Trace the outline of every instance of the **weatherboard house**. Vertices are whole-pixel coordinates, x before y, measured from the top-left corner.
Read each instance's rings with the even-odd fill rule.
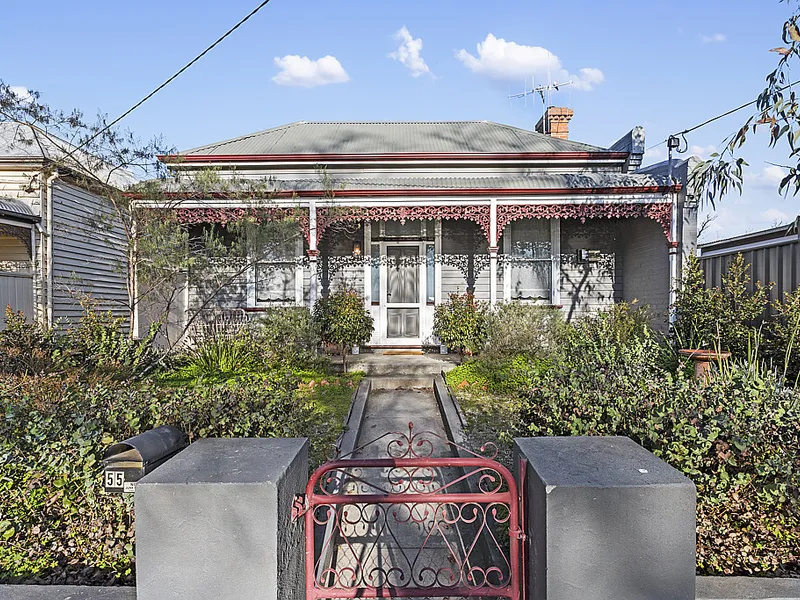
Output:
[[[252,265],[248,272],[229,282],[228,289],[203,307],[252,315],[276,306],[311,306],[321,296],[344,286],[362,295],[375,320],[372,347],[415,347],[437,343],[432,333],[435,306],[455,293],[473,293],[477,299],[493,303],[516,301],[560,307],[567,319],[584,315],[620,301],[637,301],[665,321],[682,261],[696,244],[696,211],[683,186],[656,168],[643,173],[644,131],[637,126],[608,149],[568,140],[569,109],[549,108],[535,132],[486,121],[444,122],[294,123],[185,151],[174,157],[164,157],[171,168],[185,171],[215,169],[220,177],[268,177],[276,189],[269,211],[299,211],[303,234],[284,254]],[[178,218],[193,229],[222,226],[248,212],[248,202],[215,194],[208,198],[184,198],[177,206]],[[203,284],[190,277],[176,314],[179,327],[201,304],[197,290]]]

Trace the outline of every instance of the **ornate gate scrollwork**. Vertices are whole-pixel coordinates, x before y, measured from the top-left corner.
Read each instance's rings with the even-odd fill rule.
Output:
[[[296,500],[296,517],[304,515],[306,530],[306,595],[308,599],[366,597],[499,597],[520,600],[522,591],[521,549],[524,536],[520,524],[520,497],[512,474],[499,462],[464,449],[469,457],[434,457],[435,447],[457,446],[434,432],[415,432],[411,423],[407,433],[388,433],[354,451],[360,453],[370,446],[385,441],[385,458],[340,458],[320,466],[310,478],[304,497]]]

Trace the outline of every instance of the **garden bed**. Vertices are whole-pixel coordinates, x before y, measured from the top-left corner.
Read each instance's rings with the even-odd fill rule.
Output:
[[[306,341],[302,331],[309,321],[306,313],[294,311],[295,323],[287,330],[275,326],[262,333],[249,331],[227,339],[209,339],[164,366],[145,344],[128,340],[114,319],[89,316],[79,328],[59,337],[11,316],[10,326],[0,333],[0,546],[0,583],[107,585],[134,585],[135,532],[132,494],[110,495],[103,493],[101,460],[107,446],[162,424],[174,425],[186,433],[190,441],[210,437],[309,437],[311,469],[334,453],[334,445],[343,431],[352,399],[362,374],[338,375],[330,371],[327,360],[317,355],[313,335]]]
[[[510,466],[513,437],[592,435],[623,435],[631,438],[691,478],[697,486],[697,571],[703,575],[748,575],[794,577],[800,576],[800,394],[764,363],[735,360],[717,370],[710,379],[694,380],[691,363],[679,361],[671,347],[635,312],[623,305],[607,313],[566,326],[555,333],[558,343],[546,345],[531,353],[489,351],[450,371],[445,377],[465,413],[468,439],[475,449],[488,440],[499,444],[501,461]],[[509,326],[522,331],[518,322]]]

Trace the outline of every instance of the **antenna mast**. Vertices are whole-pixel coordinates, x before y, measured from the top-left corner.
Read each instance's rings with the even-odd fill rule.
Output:
[[[553,82],[546,85],[536,86],[532,85],[531,89],[526,89],[522,92],[508,95],[508,100],[523,98],[527,100],[527,96],[539,96],[543,106],[543,111],[542,115],[545,129],[545,133],[550,133],[546,130],[549,126],[545,117],[547,109],[551,106],[551,95],[553,91],[560,91],[560,88],[572,86],[574,82],[570,80],[563,83]]]

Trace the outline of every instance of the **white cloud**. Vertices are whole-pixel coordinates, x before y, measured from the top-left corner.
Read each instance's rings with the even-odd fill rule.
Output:
[[[711,156],[713,154],[717,151],[717,147],[711,144],[707,146],[699,146],[696,144],[689,147],[689,154],[693,156],[698,156],[704,160],[708,160]]]
[[[712,35],[702,35],[701,39],[704,44],[719,43],[724,43],[727,39],[725,35],[721,33],[716,33]]]
[[[393,38],[400,42],[398,49],[387,56],[392,59],[396,60],[409,69],[410,73],[413,77],[419,77],[420,75],[430,73],[430,69],[421,56],[423,44],[421,37],[414,39],[407,28],[404,26],[394,34]]]
[[[477,43],[477,57],[463,49],[456,53],[457,58],[468,68],[474,72],[496,80],[509,81],[519,81],[532,76],[543,84],[549,77],[552,82],[565,83],[572,79],[574,89],[588,91],[604,81],[604,74],[597,68],[583,68],[575,75],[563,68],[560,58],[544,47],[523,45],[497,37],[490,32],[482,42]]]
[[[776,165],[769,165],[759,172],[744,171],[744,183],[745,189],[753,188],[757,188],[761,190],[770,190],[777,193],[780,183],[787,173],[783,168]]]
[[[781,224],[786,223],[793,218],[781,211],[773,208],[767,210],[760,213],[759,216],[762,221],[767,222],[776,226]]]
[[[644,160],[649,163],[655,163],[666,160],[667,156],[667,153],[665,149],[663,145],[656,146],[645,150]]]
[[[288,55],[281,58],[277,57],[274,60],[275,65],[280,69],[279,73],[273,77],[272,81],[279,85],[296,86],[311,88],[324,85],[347,82],[350,78],[339,61],[335,57],[328,55],[313,61],[307,57],[301,57],[297,55]]]
[[[19,100],[24,102],[31,101],[33,97],[30,91],[26,87],[20,86],[9,86],[9,89]]]

